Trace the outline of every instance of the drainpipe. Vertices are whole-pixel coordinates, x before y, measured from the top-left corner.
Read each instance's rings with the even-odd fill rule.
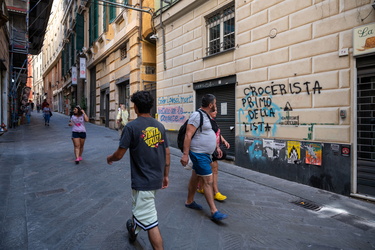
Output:
[[[138,59],[139,77],[139,81],[140,85],[138,86],[138,90],[143,89],[144,89],[143,82],[142,78],[141,80],[142,55],[142,40],[143,42],[142,33],[142,28],[143,22],[142,18],[143,14],[142,12],[139,12],[139,21],[138,36],[138,40],[139,44],[138,51],[139,51],[138,54],[139,55]],[[140,9],[142,9],[143,4],[143,0],[140,0]],[[141,85],[143,86],[140,86]]]
[[[163,8],[163,1],[161,1],[160,18],[160,26],[162,30],[162,35],[163,43],[162,41],[163,55],[163,60],[164,70],[166,70],[167,69],[166,64],[166,56],[165,39],[165,31],[162,20]]]

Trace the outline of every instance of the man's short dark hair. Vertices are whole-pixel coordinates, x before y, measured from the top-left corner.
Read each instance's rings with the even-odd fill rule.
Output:
[[[209,105],[209,104],[213,103],[216,98],[213,94],[206,94],[202,97],[202,101],[201,106],[204,107],[208,107]]]
[[[139,114],[140,113],[150,113],[150,111],[154,104],[154,99],[149,91],[136,91],[131,97],[131,101],[137,106]]]

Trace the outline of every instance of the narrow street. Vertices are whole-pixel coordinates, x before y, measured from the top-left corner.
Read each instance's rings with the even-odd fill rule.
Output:
[[[131,216],[131,200],[129,154],[122,160],[111,165],[107,165],[106,156],[114,151],[118,145],[119,135],[117,131],[92,124],[86,124],[87,136],[82,162],[77,166],[74,161],[73,146],[71,139],[71,129],[68,125],[69,116],[53,113],[49,127],[44,125],[42,114],[33,111],[30,124],[11,129],[0,138],[0,249],[151,249],[146,232],[141,232],[134,245],[129,243],[127,237],[126,222]],[[347,197],[266,175],[223,162],[219,163],[219,188],[221,193],[229,197],[225,202],[216,202],[220,211],[227,213],[230,217],[221,223],[213,223],[209,217],[209,209],[203,195],[196,193],[195,201],[203,206],[203,211],[196,211],[184,207],[190,171],[184,169],[179,163],[180,153],[178,149],[172,148],[170,180],[170,187],[157,193],[157,205],[160,229],[163,237],[165,249],[375,249],[375,204],[370,202]]]

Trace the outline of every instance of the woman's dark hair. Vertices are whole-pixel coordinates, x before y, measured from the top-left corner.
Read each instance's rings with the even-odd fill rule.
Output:
[[[206,94],[202,97],[201,106],[204,107],[208,107],[209,105],[209,104],[213,103],[216,98],[213,94]]]
[[[78,104],[75,108],[77,108],[78,111],[77,114],[79,116],[83,115],[83,113],[81,108]]]
[[[154,99],[149,91],[136,91],[131,97],[131,101],[135,104],[138,109],[138,112],[141,113],[150,113],[150,111],[154,104]]]

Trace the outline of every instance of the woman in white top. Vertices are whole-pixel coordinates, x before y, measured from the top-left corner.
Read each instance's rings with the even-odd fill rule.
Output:
[[[123,128],[125,127],[128,122],[129,116],[129,114],[124,104],[120,104],[120,107],[116,118],[118,127],[118,129],[120,136],[121,136]]]
[[[86,136],[85,122],[88,122],[89,120],[88,116],[86,115],[84,111],[80,106],[76,106],[73,110],[73,114],[69,122],[69,126],[72,126],[72,142],[73,140],[75,159],[76,157],[75,163],[78,164],[82,159],[82,155],[84,147]]]

